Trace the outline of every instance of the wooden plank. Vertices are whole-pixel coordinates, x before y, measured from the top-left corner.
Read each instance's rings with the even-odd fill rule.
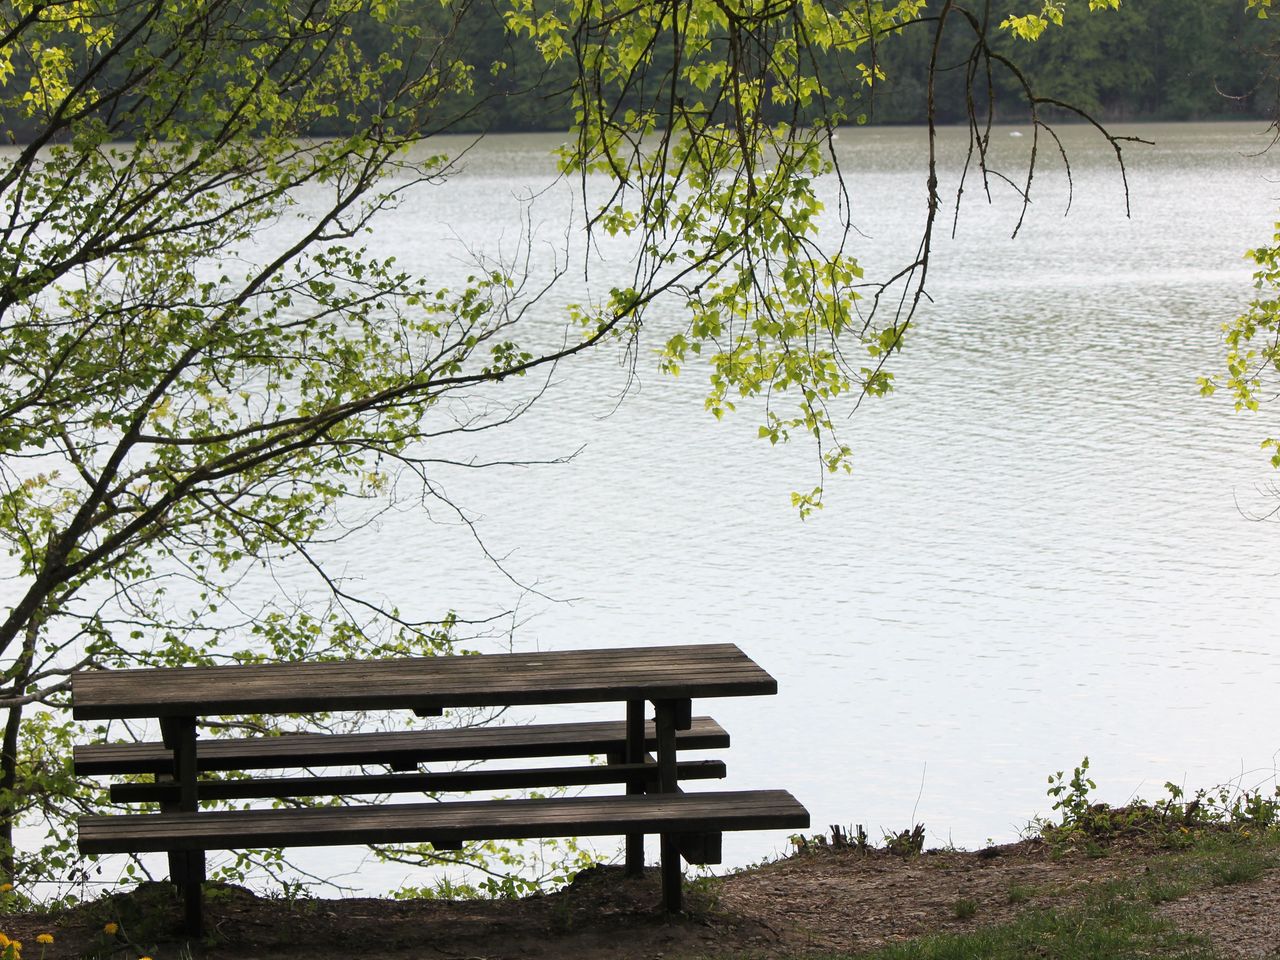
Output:
[[[432,710],[443,707],[754,695],[776,693],[777,682],[733,644],[703,644],[652,647],[380,660],[82,672],[72,677],[73,716],[82,720],[145,717],[386,709]]]
[[[200,772],[378,764],[409,764],[537,757],[601,755],[625,750],[626,725],[622,720],[455,729],[413,730],[339,735],[307,734],[262,738],[201,740],[197,754],[197,767]],[[75,772],[83,776],[173,772],[173,757],[161,742],[78,745],[73,750]],[[697,717],[689,730],[676,732],[678,749],[727,749],[730,735],[711,717]],[[656,747],[656,736],[652,722],[645,727],[647,749]]]
[[[499,800],[308,809],[284,809],[80,817],[79,848],[85,854],[248,848],[413,842],[445,843],[475,840],[573,836],[605,836],[632,833],[695,833],[725,830],[802,829],[809,827],[809,812],[785,790],[766,790],[633,796],[583,797],[528,800]]]
[[[430,793],[477,790],[506,790],[632,782],[637,778],[656,781],[658,772],[656,764],[626,764],[556,766],[541,768],[468,770],[431,773],[235,779],[199,782],[198,793],[202,800],[218,800],[318,796],[351,796],[416,792]],[[131,783],[111,785],[110,800],[121,803],[164,802],[178,797],[179,787],[173,783]],[[679,779],[723,779],[727,774],[725,762],[717,760],[681,761],[676,767]]]
[[[683,859],[690,864],[711,865],[723,863],[723,832],[708,832],[703,833],[679,834],[675,835],[675,844]]]

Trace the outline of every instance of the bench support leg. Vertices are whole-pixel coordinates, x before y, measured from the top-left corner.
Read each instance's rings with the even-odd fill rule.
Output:
[[[205,851],[189,851],[186,855],[186,881],[182,888],[185,932],[190,936],[199,936],[203,935],[202,896],[202,888],[205,877]]]
[[[690,700],[655,700],[655,727],[659,773],[658,788],[661,793],[678,793],[676,758],[676,728],[687,729],[690,725]],[[682,911],[682,882],[681,859],[675,834],[662,834],[661,839],[661,870],[663,905],[666,912],[675,913]]]
[[[661,873],[663,908],[668,913],[679,913],[683,910],[682,895],[682,884],[683,880],[680,855],[674,836],[663,834],[661,838]]]
[[[198,808],[196,746],[196,722],[194,717],[162,718],[161,724],[164,742],[174,753],[174,779],[178,782],[179,797],[176,807],[181,812],[195,812]],[[184,928],[187,935],[198,936],[203,933],[203,921],[201,907],[201,895],[205,874],[205,852],[200,850],[171,852],[169,856],[170,877],[180,890],[184,905]]]
[[[626,714],[626,745],[624,761],[628,763],[639,763],[644,762],[646,754],[644,747],[645,723],[645,701],[641,700],[627,701]],[[642,873],[644,862],[644,834],[628,834],[626,838],[625,867],[627,876],[637,876]],[[626,791],[628,795],[642,794],[645,790],[643,784],[633,781],[627,784]]]
[[[178,878],[184,874],[185,868],[184,855],[176,851],[168,851],[167,855],[169,875],[170,880],[176,885]],[[160,811],[164,813],[176,812],[179,808],[178,802],[173,799],[161,799],[159,803]],[[156,784],[168,784],[174,782],[173,774],[156,773],[153,779]]]

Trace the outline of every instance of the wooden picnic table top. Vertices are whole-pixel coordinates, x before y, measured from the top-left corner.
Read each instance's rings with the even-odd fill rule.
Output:
[[[389,709],[433,710],[456,707],[758,695],[776,694],[777,681],[733,644],[696,644],[552,652],[174,668],[85,671],[72,676],[73,717],[84,720]]]

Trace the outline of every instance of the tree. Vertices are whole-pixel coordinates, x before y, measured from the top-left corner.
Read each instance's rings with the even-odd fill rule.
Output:
[[[1246,252],[1244,257],[1254,264],[1253,282],[1258,293],[1243,313],[1223,324],[1225,355],[1225,376],[1199,378],[1202,396],[1211,396],[1224,385],[1232,396],[1236,411],[1258,412],[1262,403],[1273,395],[1280,369],[1280,222],[1269,242]],[[1280,469],[1280,438],[1270,436],[1261,441],[1261,449],[1270,452],[1270,465]],[[1255,13],[1258,19],[1267,20],[1272,4],[1271,0],[1247,0],[1244,9]],[[1277,83],[1272,116],[1273,148],[1280,133],[1280,84]],[[1271,63],[1271,73],[1263,79],[1274,83],[1274,68],[1280,57],[1273,45],[1266,53]]]
[[[585,227],[629,240],[635,279],[567,309],[556,347],[540,350],[526,334],[542,294],[508,266],[481,263],[464,289],[445,290],[368,251],[360,239],[378,211],[448,175],[448,160],[407,151],[484,110],[466,53],[472,16],[494,17],[462,0],[15,0],[0,10],[0,99],[5,127],[29,138],[0,158],[0,530],[13,562],[12,602],[0,625],[1,703],[6,719],[0,762],[0,845],[5,873],[18,877],[67,865],[72,815],[94,802],[70,776],[67,677],[72,669],[439,652],[452,646],[456,617],[416,623],[351,592],[315,557],[313,545],[335,534],[349,502],[385,503],[408,477],[432,498],[442,435],[510,424],[526,400],[467,421],[454,401],[548,371],[608,342],[634,355],[651,304],[674,299],[689,321],[661,345],[661,368],[673,374],[695,361],[709,370],[708,410],[718,418],[746,399],[758,405],[762,438],[812,437],[818,479],[792,498],[802,514],[821,506],[823,474],[849,469],[851,452],[835,431],[837,412],[892,388],[886,361],[901,345],[925,289],[939,186],[933,162],[920,196],[928,214],[917,257],[881,282],[863,280],[842,195],[838,232],[818,237],[817,177],[839,176],[830,136],[877,81],[876,49],[906,31],[926,32],[932,52],[925,82],[931,104],[943,37],[966,35],[973,156],[982,175],[991,116],[980,78],[993,69],[1017,77],[1040,134],[1039,97],[988,40],[998,25],[952,1],[858,4],[641,0],[511,0],[498,7],[507,32],[537,50],[537,64],[520,63],[509,91],[541,96],[546,76],[569,76],[574,138],[560,157],[562,173],[611,183],[608,198],[585,211]],[[245,614],[233,632],[209,627],[246,570],[284,555],[308,565],[330,592],[323,609],[270,608]],[[12,850],[12,824],[34,814],[50,825],[50,845],[33,855]],[[1029,40],[1072,6],[1056,0],[1004,25]],[[199,598],[193,609],[174,610],[165,591],[180,580]],[[302,185],[328,197],[322,209],[295,209]]]

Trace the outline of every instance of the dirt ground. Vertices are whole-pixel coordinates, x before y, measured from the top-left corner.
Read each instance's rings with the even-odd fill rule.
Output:
[[[721,879],[693,883],[685,916],[670,918],[660,913],[657,871],[628,879],[618,867],[593,868],[561,892],[514,901],[273,900],[231,886],[205,894],[209,936],[188,946],[173,933],[179,910],[167,884],[154,884],[79,909],[60,918],[32,916],[0,917],[0,930],[24,942],[27,960],[39,957],[35,934],[48,931],[56,938],[43,955],[49,960],[67,957],[239,960],[353,956],[373,960],[440,958],[447,960],[523,960],[529,958],[648,960],[705,957],[730,952],[762,960],[837,950],[859,950],[930,933],[1003,922],[1023,910],[1080,896],[1089,884],[1140,872],[1152,852],[1134,849],[1100,858],[1052,857],[1042,842],[1027,842],[973,853],[936,851],[907,859],[884,852],[819,850]],[[1230,955],[1251,958],[1280,956],[1280,871],[1271,871],[1258,881],[1192,895],[1161,907],[1182,928],[1208,935]],[[975,904],[971,919],[957,919],[955,904],[964,898]],[[107,920],[121,925],[114,937],[102,931]]]

